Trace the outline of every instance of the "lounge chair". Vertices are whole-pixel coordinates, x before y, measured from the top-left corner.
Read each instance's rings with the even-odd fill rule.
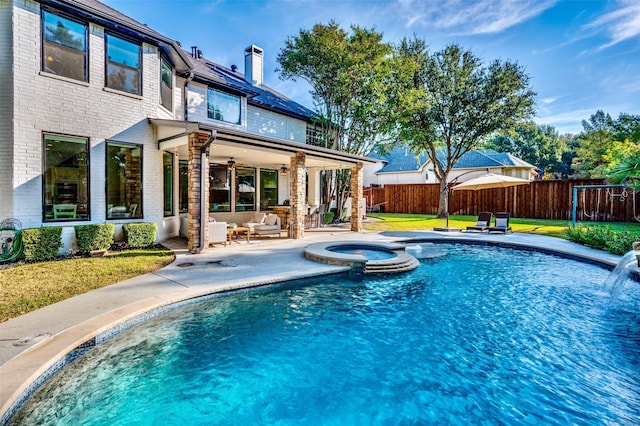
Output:
[[[506,212],[497,212],[495,215],[495,226],[489,227],[488,232],[498,232],[505,233],[512,230],[509,224],[510,217],[510,213]]]
[[[254,228],[254,235],[260,237],[264,235],[280,235],[281,229],[281,222],[280,217],[274,214],[268,214],[265,219],[263,224],[255,225]]]
[[[481,212],[478,217],[476,225],[466,227],[466,231],[476,231],[483,232],[489,230],[493,214],[492,212]]]

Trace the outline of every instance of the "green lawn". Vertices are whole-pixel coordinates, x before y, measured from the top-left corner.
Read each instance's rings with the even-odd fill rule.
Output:
[[[442,227],[446,225],[446,220],[433,215],[377,213],[369,213],[368,217],[379,219],[379,221],[373,221],[365,225],[365,230],[384,231],[398,231],[431,230],[435,227]],[[571,226],[571,221],[559,220],[529,219],[511,218],[510,224],[514,232],[520,232],[551,236],[566,239],[565,229]],[[610,227],[613,231],[626,231],[640,233],[640,223],[608,223],[584,222],[577,225],[602,226]],[[475,225],[478,216],[449,216],[449,226],[464,229],[468,226]]]
[[[4,321],[71,297],[158,269],[172,262],[175,257],[172,251],[165,249],[140,249],[112,253],[105,257],[91,258],[76,258],[36,263],[24,264],[0,270],[0,322]]]

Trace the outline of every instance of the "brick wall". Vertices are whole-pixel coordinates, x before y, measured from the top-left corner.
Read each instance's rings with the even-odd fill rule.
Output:
[[[0,124],[0,157],[1,161],[0,172],[0,220],[9,217],[13,217],[13,194],[12,189],[13,175],[12,171],[13,155],[12,143],[13,125],[13,106],[11,100],[13,96],[13,81],[12,58],[13,50],[12,19],[13,7],[10,1],[0,1],[0,77]]]

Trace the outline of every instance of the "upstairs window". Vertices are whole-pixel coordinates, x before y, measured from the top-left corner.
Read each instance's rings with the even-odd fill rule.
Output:
[[[160,102],[163,107],[172,112],[173,90],[172,92],[173,84],[173,69],[171,65],[163,58],[161,58],[161,70],[160,93]]]
[[[208,117],[217,120],[233,124],[240,124],[240,97],[214,89],[210,88],[208,90]]]
[[[43,11],[42,16],[43,27],[42,32],[43,37],[42,46],[42,70],[57,75],[81,81],[88,81],[87,68],[87,25],[69,19],[47,11]]]
[[[106,38],[106,87],[116,90],[138,95],[142,95],[141,86],[141,80],[142,76],[141,67],[141,46],[137,44],[123,39],[107,33]]]

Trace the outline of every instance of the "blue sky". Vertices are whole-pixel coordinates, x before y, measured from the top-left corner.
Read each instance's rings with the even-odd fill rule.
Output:
[[[640,115],[640,0],[446,0],[398,0],[394,1],[336,0],[313,1],[309,0],[215,0],[101,0],[106,4],[181,43],[186,50],[196,44],[205,57],[227,67],[236,64],[243,72],[245,48],[252,44],[263,47],[265,56],[265,84],[308,107],[313,107],[307,84],[302,81],[281,81],[275,71],[277,65],[276,58],[287,37],[296,36],[301,29],[310,29],[315,23],[326,23],[333,19],[346,30],[353,24],[383,32],[385,41],[394,43],[405,37],[416,35],[426,40],[431,50],[439,50],[451,43],[458,43],[483,58],[486,64],[495,59],[515,61],[530,75],[532,88],[537,92],[537,122],[552,125],[561,133],[579,133],[582,129],[581,122],[600,109],[616,118],[621,112]]]

